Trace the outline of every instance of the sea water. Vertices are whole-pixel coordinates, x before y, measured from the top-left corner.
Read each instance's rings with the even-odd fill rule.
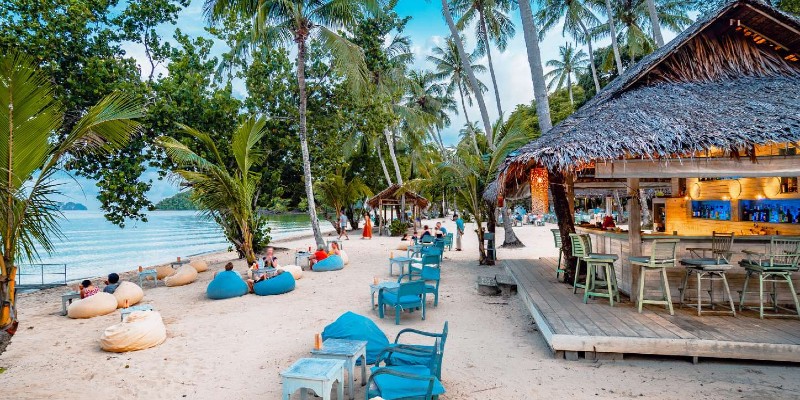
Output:
[[[40,260],[34,262],[49,264],[62,264],[62,266],[47,266],[47,271],[63,270],[63,264],[67,265],[67,280],[104,276],[111,272],[121,272],[170,262],[178,257],[187,258],[199,254],[227,250],[230,244],[217,224],[195,211],[154,211],[147,214],[148,222],[128,221],[123,229],[107,221],[101,212],[89,211],[66,211],[59,225],[64,238],[53,238],[54,252],[49,255],[40,250]],[[306,214],[272,215],[268,217],[272,240],[276,240],[311,232],[309,218]],[[24,276],[23,283],[39,283],[40,277]],[[47,276],[44,281],[63,280],[63,276]]]

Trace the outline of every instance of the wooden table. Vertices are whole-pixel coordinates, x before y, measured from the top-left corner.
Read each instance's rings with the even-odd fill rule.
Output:
[[[321,349],[315,349],[311,350],[312,357],[319,358],[343,360],[348,371],[348,392],[350,400],[354,400],[354,388],[355,374],[354,372],[357,361],[361,359],[361,386],[366,385],[366,351],[367,341],[339,339],[326,339]]]
[[[174,261],[170,264],[172,268],[180,267],[186,264],[188,264],[192,261],[189,259],[182,259],[178,261]]]
[[[309,260],[312,255],[312,253],[303,251],[299,251],[295,253],[295,260],[294,258],[295,265],[302,266],[300,263],[301,260],[305,260],[305,264],[309,264]]]
[[[376,308],[375,299],[375,294],[379,292],[381,288],[388,289],[394,289],[399,288],[399,283],[392,281],[384,281],[377,284],[370,284],[371,298],[372,309]]]
[[[393,265],[399,264],[401,269],[400,275],[404,275],[405,265],[409,265],[409,272],[410,270],[410,266],[414,259],[409,257],[404,257],[394,257],[389,259],[389,269],[390,275],[394,275],[392,273],[393,269]]]
[[[152,311],[153,307],[150,305],[135,305],[137,306],[126,307],[128,308],[124,308],[120,309],[121,321],[124,321],[125,317],[131,313],[137,311]]]
[[[344,368],[345,362],[341,360],[314,358],[302,358],[287,369],[281,372],[282,382],[282,400],[290,400],[291,395],[298,389],[300,389],[301,395],[301,399],[306,400],[307,389],[311,389],[324,400],[331,400],[331,392],[334,382],[338,380],[339,384],[337,389],[337,400],[343,400],[344,394],[343,390],[344,374]]]
[[[71,303],[73,299],[80,299],[80,293],[76,291],[72,291],[70,292],[64,293],[62,296],[62,315],[67,315],[67,305]]]

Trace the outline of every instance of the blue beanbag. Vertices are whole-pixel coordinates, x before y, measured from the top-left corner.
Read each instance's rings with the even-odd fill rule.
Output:
[[[254,283],[254,293],[261,296],[284,294],[295,289],[295,280],[291,273],[287,272],[284,272],[274,277]]]
[[[368,341],[366,354],[367,364],[374,364],[378,356],[383,349],[389,346],[389,340],[376,324],[370,319],[364,316],[351,312],[347,312],[343,314],[334,322],[325,327],[322,333],[323,340],[330,338]]]
[[[231,271],[221,271],[216,276],[207,286],[207,297],[211,299],[224,299],[242,296],[248,293],[248,287],[246,283],[237,272]]]
[[[313,265],[312,270],[316,272],[322,272],[339,270],[343,269],[344,265],[343,259],[339,256],[334,254],[318,262]]]

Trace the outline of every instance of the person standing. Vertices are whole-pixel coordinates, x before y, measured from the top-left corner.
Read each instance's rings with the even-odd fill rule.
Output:
[[[461,251],[461,240],[464,233],[464,220],[457,214],[455,215],[456,219],[456,225],[457,226],[456,233],[456,251]]]
[[[371,239],[372,237],[372,222],[369,213],[365,212],[363,216],[364,218],[364,226],[362,235],[362,239]]]
[[[339,222],[340,232],[338,237],[340,240],[343,234],[347,241],[348,239],[349,241],[349,237],[347,233],[347,227],[348,219],[344,212],[340,211],[339,212]]]

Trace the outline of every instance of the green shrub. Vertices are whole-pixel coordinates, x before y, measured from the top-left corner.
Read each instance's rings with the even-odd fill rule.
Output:
[[[410,225],[409,224],[398,219],[393,220],[389,226],[389,229],[391,236],[400,236],[405,233],[408,229]]]

